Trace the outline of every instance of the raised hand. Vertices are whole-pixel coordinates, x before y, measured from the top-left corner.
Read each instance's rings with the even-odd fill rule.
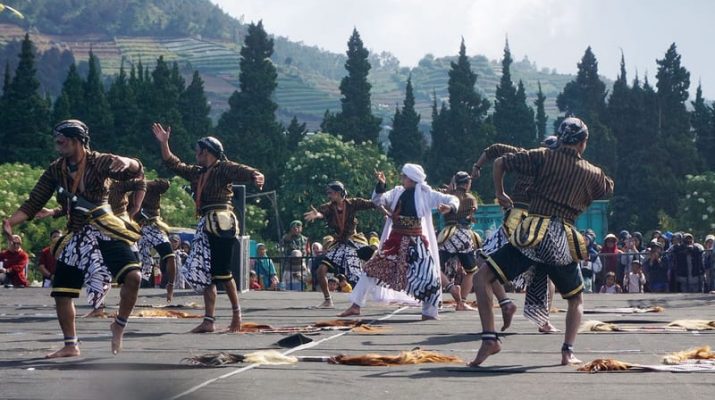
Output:
[[[117,156],[113,156],[113,160],[111,164],[110,165],[110,171],[113,172],[121,172],[126,170],[130,167],[131,163],[130,160],[124,157]]]
[[[443,203],[438,205],[438,210],[441,214],[445,215],[449,213],[453,210],[451,206],[447,204],[443,204]]]
[[[303,214],[304,218],[307,222],[313,222],[314,220],[323,218],[323,215],[316,209],[311,205],[311,210]]]
[[[375,170],[374,173],[375,177],[379,183],[384,184],[386,183],[386,179],[383,171],[381,171]]]
[[[162,144],[164,143],[168,143],[171,133],[171,127],[164,128],[161,124],[155,122],[152,126],[152,131],[157,141]]]
[[[472,179],[478,179],[481,175],[481,168],[475,163],[473,166],[471,174]]]
[[[513,208],[513,202],[511,198],[505,193],[500,193],[502,194],[497,194],[497,200],[500,205],[504,208],[507,209]]]

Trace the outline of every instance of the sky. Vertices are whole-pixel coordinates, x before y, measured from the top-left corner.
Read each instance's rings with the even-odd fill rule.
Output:
[[[248,22],[261,20],[269,33],[330,51],[344,53],[353,27],[357,28],[366,47],[375,52],[387,51],[395,55],[403,66],[414,67],[424,55],[431,54],[437,57],[457,54],[461,37],[465,40],[468,55],[482,54],[491,59],[500,59],[507,36],[513,58],[520,61],[525,55],[540,68],[549,67],[563,73],[576,73],[577,65],[587,47],[591,46],[599,62],[599,73],[613,80],[618,75],[621,52],[625,55],[628,79],[632,80],[637,72],[642,81],[646,73],[654,85],[657,68],[656,59],[662,58],[671,43],[675,42],[682,57],[682,64],[691,72],[691,94],[701,80],[704,96],[715,100],[715,56],[711,40],[715,40],[715,1],[703,0],[476,0],[211,0],[230,15]]]

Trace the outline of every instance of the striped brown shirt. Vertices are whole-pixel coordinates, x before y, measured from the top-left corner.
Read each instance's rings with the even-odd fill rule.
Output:
[[[602,170],[582,158],[574,148],[562,146],[552,151],[544,148],[530,150],[526,152],[513,153],[503,156],[505,170],[514,172],[533,177],[534,182],[530,190],[531,201],[529,208],[529,212],[534,214],[560,217],[571,223],[591,204],[593,200],[609,197],[613,192],[614,183]]]
[[[515,179],[512,190],[509,194],[512,199],[515,203],[521,203],[524,205],[529,205],[529,196],[528,191],[533,182],[533,177],[522,174],[518,174]],[[499,143],[495,143],[484,150],[487,160],[488,161],[492,161],[504,155],[522,152],[526,152],[527,150],[523,148]]]
[[[126,181],[112,181],[109,189],[108,202],[112,208],[112,212],[116,215],[126,212],[129,204],[128,194],[138,191],[145,191],[147,186],[144,179],[134,179]]]
[[[258,171],[251,167],[231,161],[219,161],[213,166],[208,168],[204,168],[198,165],[190,165],[183,163],[177,156],[173,155],[165,161],[165,165],[176,174],[189,181],[193,192],[197,193],[199,179],[203,173],[208,173],[207,182],[202,191],[200,202],[202,206],[221,204],[231,204],[233,196],[232,183],[248,183],[253,181],[253,174]]]
[[[335,232],[334,238],[339,241],[345,241],[355,234],[358,222],[356,215],[357,211],[375,209],[376,205],[372,201],[360,198],[346,198],[343,203],[343,210],[338,210],[337,205],[331,202],[323,204],[318,207],[318,211],[323,215],[328,227]]]
[[[457,188],[456,190],[446,193],[456,196],[459,200],[459,207],[457,213],[450,212],[444,216],[445,223],[446,225],[471,224],[472,222],[474,212],[477,210],[477,200],[473,195],[462,188]]]
[[[170,185],[168,180],[159,178],[152,180],[146,182],[146,193],[142,205],[142,210],[143,214],[150,218],[156,217],[160,215],[160,208],[161,196],[168,191]]]
[[[86,163],[84,177],[84,188],[80,185],[77,193],[90,202],[99,205],[107,203],[109,192],[110,179],[121,180],[127,180],[137,178],[143,174],[143,167],[137,172],[124,171],[120,172],[113,172],[109,170],[112,163],[114,155],[92,151],[88,151],[86,155]],[[64,187],[67,191],[71,190],[73,180],[64,166],[63,158],[53,161],[40,178],[31,192],[27,201],[19,208],[31,219],[44,207],[59,186]],[[88,222],[87,216],[83,212],[72,210],[69,214],[67,230],[71,232],[77,232]],[[68,211],[68,204],[61,204],[64,214]]]

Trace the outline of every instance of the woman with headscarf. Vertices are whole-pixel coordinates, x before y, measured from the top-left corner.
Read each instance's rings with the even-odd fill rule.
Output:
[[[325,219],[328,227],[333,230],[334,241],[326,248],[326,253],[318,268],[318,281],[324,296],[324,301],[316,308],[335,308],[328,288],[327,273],[342,274],[346,276],[349,283],[354,286],[359,278],[362,271],[362,261],[358,255],[370,249],[368,239],[362,233],[358,233],[356,229],[358,222],[356,215],[358,211],[375,209],[376,205],[370,200],[359,198],[348,198],[346,189],[343,183],[338,180],[327,183],[326,192],[329,202],[322,204],[317,209],[311,206],[311,210],[305,213],[304,217],[307,222],[312,222],[319,219]],[[365,258],[369,258],[372,252],[368,251]]]
[[[426,174],[421,166],[407,163],[403,166],[400,178],[402,184],[387,191],[384,173],[376,171],[377,184],[372,199],[375,204],[386,208],[390,214],[384,227],[378,252],[364,265],[362,275],[349,298],[353,304],[339,316],[359,315],[369,295],[381,296],[383,301],[401,298],[396,292],[402,292],[422,302],[422,319],[437,319],[442,286],[440,276],[439,255],[432,217],[432,209],[438,209],[441,214],[456,213],[459,207],[459,201],[457,197],[433,190],[426,182]],[[389,289],[392,293],[377,294],[383,289]]]

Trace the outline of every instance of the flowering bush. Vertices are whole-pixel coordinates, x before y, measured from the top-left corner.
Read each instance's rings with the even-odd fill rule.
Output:
[[[680,201],[679,211],[676,220],[676,226],[697,236],[703,237],[704,235],[715,232],[715,172],[707,172],[703,174],[695,176],[690,175],[686,176],[685,191],[686,195]]]

